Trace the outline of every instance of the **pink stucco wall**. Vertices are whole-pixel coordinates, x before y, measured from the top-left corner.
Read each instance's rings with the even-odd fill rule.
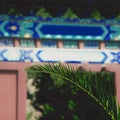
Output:
[[[4,62],[0,62],[0,108],[0,120],[26,120],[26,88],[26,75],[25,68],[30,64],[22,63]]]
[[[25,69],[33,64],[29,62],[24,63],[26,62],[21,63],[19,62],[0,62],[0,85],[1,83],[0,91],[3,91],[1,92],[0,93],[0,100],[4,98],[2,98],[3,96],[6,100],[6,96],[7,94],[7,99],[9,99],[14,100],[10,103],[12,104],[6,104],[9,109],[7,114],[10,115],[10,114],[12,115],[10,119],[8,120],[26,120],[26,96],[27,98],[26,89],[26,83],[27,77]],[[120,65],[116,64],[107,64],[103,66],[106,68],[106,69],[112,72],[115,72],[115,81],[116,87],[117,99],[120,104],[120,78],[119,73],[120,69]],[[86,63],[82,64],[71,64],[76,67],[82,66],[87,70],[96,71],[100,71],[103,65],[101,64],[89,64]],[[2,120],[2,112],[5,113],[6,108],[2,109],[0,109],[0,117]],[[5,106],[2,104],[6,101],[3,101],[3,103],[1,102],[0,101],[0,106]],[[14,115],[14,113],[15,109],[16,111]],[[6,85],[4,84],[6,81]],[[5,94],[4,96],[4,92],[5,90]],[[10,102],[9,100],[7,101]],[[8,94],[9,93],[11,94]],[[11,109],[13,110],[10,110]]]

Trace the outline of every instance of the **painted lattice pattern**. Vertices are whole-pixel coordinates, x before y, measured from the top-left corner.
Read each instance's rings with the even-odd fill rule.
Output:
[[[92,64],[100,64],[111,63],[115,63],[120,64],[120,51],[116,51],[104,50],[105,51],[99,50],[82,50],[60,49],[41,49],[33,48],[35,49],[29,48],[0,48],[0,61],[1,61],[24,62],[28,61],[33,62],[59,62],[76,63],[82,63],[86,62]]]
[[[57,39],[63,39],[70,40],[68,39],[79,40],[107,40],[105,41],[114,40],[120,40],[120,21],[110,20],[103,20],[99,21],[88,19],[77,19],[75,22],[74,20],[72,21],[66,19],[54,18],[48,18],[44,19],[39,17],[22,17],[4,16],[0,16],[0,37],[15,37],[28,38],[32,38]]]

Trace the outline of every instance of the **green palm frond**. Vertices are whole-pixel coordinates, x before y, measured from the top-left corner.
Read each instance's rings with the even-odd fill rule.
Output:
[[[68,64],[69,65],[64,65],[60,63],[58,64],[50,64],[38,65],[34,65],[28,68],[27,71],[33,73],[39,74],[40,73],[46,73],[52,75],[54,75],[58,77],[63,79],[63,80],[68,82],[76,86],[77,87],[90,97],[95,103],[99,104],[100,107],[105,111],[108,116],[110,116],[111,120],[117,120],[117,111],[116,96],[114,83],[113,76],[109,75],[107,78],[108,75],[106,75],[111,73],[106,73],[102,72],[102,78],[98,75],[93,72],[88,71],[84,71],[82,72],[74,67]],[[90,80],[92,79],[91,76],[94,77],[94,80]],[[108,120],[106,117],[105,120]],[[103,80],[104,77],[104,82]],[[112,77],[112,81],[111,79]]]

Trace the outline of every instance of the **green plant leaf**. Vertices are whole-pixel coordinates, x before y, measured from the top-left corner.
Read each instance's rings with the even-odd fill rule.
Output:
[[[112,120],[117,120],[117,112],[116,95],[114,81],[113,77],[110,73],[103,72],[101,77],[100,74],[96,73],[93,74],[93,73],[89,71],[85,71],[85,70],[82,72],[77,69],[73,67],[68,64],[69,65],[64,65],[60,63],[58,64],[51,64],[37,65],[33,65],[26,70],[38,73],[46,73],[58,77],[56,78],[60,78],[75,86],[82,91],[93,100],[95,104],[96,102],[104,111],[106,113],[106,116],[103,116],[101,116],[102,118],[105,117],[105,120],[108,120],[107,116],[109,116],[111,119]],[[70,109],[73,109],[74,104],[71,104],[69,106]],[[94,79],[93,80],[91,79],[92,77],[90,76],[93,76]],[[111,77],[106,77],[109,75]],[[70,106],[72,105],[72,107]]]

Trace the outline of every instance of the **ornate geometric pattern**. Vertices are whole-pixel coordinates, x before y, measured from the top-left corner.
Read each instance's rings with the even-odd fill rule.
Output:
[[[30,22],[34,22],[38,23],[41,22],[45,22],[60,23],[65,23],[65,22],[69,23],[73,23],[88,24],[100,24],[111,25],[115,25],[120,24],[120,20],[110,19],[107,20],[105,19],[98,20],[94,19],[90,19],[84,18],[86,19],[82,18],[82,19],[77,18],[73,19],[65,18],[67,19],[61,18],[45,18],[39,17],[35,16],[37,17],[31,16],[26,16],[28,17],[24,16],[14,16],[0,15],[0,21],[21,21]]]
[[[20,50],[20,57],[19,61],[22,62],[24,62],[28,60],[29,61],[33,62],[33,60],[30,56],[30,53],[32,53],[32,50]]]
[[[61,62],[78,63],[82,63],[86,62],[92,64],[98,64],[115,63],[120,64],[120,51],[102,50],[89,50],[71,49],[47,49],[29,48],[16,48],[10,47],[8,48],[0,48],[0,61],[4,61],[21,62],[27,62],[25,61],[34,62]]]
[[[116,62],[120,64],[120,52],[111,52],[112,56],[113,54],[113,60],[112,58],[111,62],[114,63]]]
[[[46,38],[55,39],[64,39],[83,40],[104,40],[108,41],[109,40],[120,40],[120,21],[112,20],[103,20],[85,19],[70,19],[52,18],[45,18],[28,16],[28,17],[2,16],[1,14],[0,19],[0,37],[12,37],[31,38],[41,38],[48,39]]]
[[[1,50],[0,51],[0,61],[8,61],[8,60],[4,55],[6,51],[7,53],[7,50],[5,49]]]

